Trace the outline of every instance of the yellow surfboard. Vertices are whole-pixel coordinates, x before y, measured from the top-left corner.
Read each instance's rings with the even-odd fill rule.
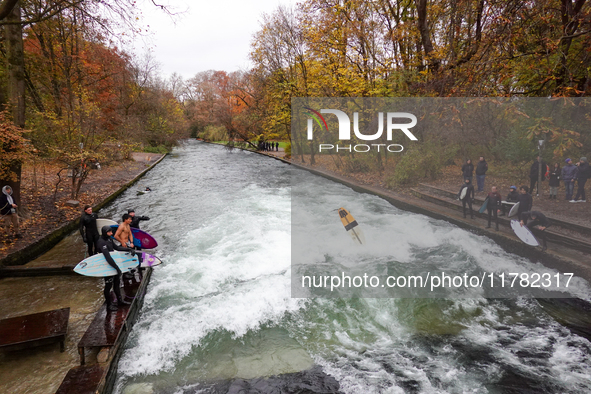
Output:
[[[359,227],[357,221],[353,217],[346,209],[342,207],[338,209],[339,216],[343,225],[354,241],[360,244],[365,244],[365,238],[362,231]]]

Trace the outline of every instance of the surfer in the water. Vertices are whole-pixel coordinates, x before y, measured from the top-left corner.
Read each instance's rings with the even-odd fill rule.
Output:
[[[128,213],[132,218],[132,220],[130,224],[130,227],[140,229],[140,221],[146,221],[150,220],[150,218],[146,216],[137,216],[135,215],[135,211],[134,209],[130,209],[129,208]]]
[[[541,230],[541,236],[543,243],[542,251],[545,251],[547,248],[547,239],[545,230],[552,225],[549,220],[545,215],[538,211],[530,211],[522,213],[520,219],[521,219],[520,223],[522,226],[525,225],[531,230],[534,226],[538,226],[538,229]],[[531,221],[527,220],[531,219]]]
[[[471,219],[474,219],[472,204],[474,197],[474,188],[469,178],[466,178],[464,185],[463,184],[460,190],[459,195],[460,197],[465,187],[467,189],[463,198],[461,198],[463,209],[463,217],[466,218],[466,204],[468,204]]]
[[[97,227],[96,220],[98,218],[97,214],[92,212],[92,207],[89,205],[85,205],[80,221],[79,231],[83,239],[83,242],[87,244],[88,252],[88,257],[98,253],[98,251],[96,247],[96,243],[99,239],[99,235]]]
[[[122,246],[126,246],[129,248],[133,248],[134,243],[133,242],[133,237],[130,225],[132,221],[132,217],[128,214],[124,214],[122,218],[122,222],[119,226],[115,234],[115,239],[119,241]]]
[[[121,284],[120,279],[122,272],[116,264],[110,254],[114,250],[130,252],[133,257],[136,253],[133,249],[122,247],[115,245],[111,237],[113,234],[110,226],[103,226],[101,230],[101,235],[97,243],[97,247],[100,252],[102,252],[108,264],[117,270],[117,275],[109,277],[104,277],[105,281],[104,294],[108,311],[116,311],[119,307],[112,303],[111,295],[110,293],[112,288],[117,298],[118,305],[129,305],[130,303],[124,300],[121,295],[120,288]]]

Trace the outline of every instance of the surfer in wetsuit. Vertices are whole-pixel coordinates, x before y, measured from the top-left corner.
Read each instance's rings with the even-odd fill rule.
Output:
[[[128,213],[132,218],[132,220],[130,224],[130,227],[140,229],[140,221],[145,221],[150,220],[150,218],[146,216],[136,216],[135,213],[134,209],[130,209],[129,208]]]
[[[529,190],[527,186],[523,185],[520,188],[520,193],[518,197],[518,201],[519,203],[517,217],[521,218],[521,216],[523,213],[531,210],[533,204],[533,200],[532,196],[528,192]],[[527,221],[524,223],[527,224]]]
[[[542,251],[545,251],[547,248],[547,239],[545,230],[552,225],[549,220],[545,215],[538,211],[526,211],[528,212],[523,212],[520,218],[521,222],[520,221],[521,226],[525,225],[531,231],[534,226],[538,226],[538,228],[541,232],[541,236],[543,243]],[[529,218],[532,220],[528,222]]]
[[[496,230],[499,231],[498,218],[498,211],[500,210],[502,203],[501,204],[502,199],[501,195],[497,191],[496,186],[493,186],[490,193],[488,193],[488,201],[487,205],[488,219],[488,223],[487,228],[491,228],[491,222],[493,214],[495,219],[496,226]]]
[[[117,275],[104,278],[105,282],[104,293],[108,311],[116,311],[119,307],[112,303],[110,292],[112,287],[117,299],[118,305],[129,305],[130,303],[124,300],[121,295],[120,288],[120,277],[122,273],[109,253],[115,250],[130,252],[133,257],[136,253],[133,249],[122,247],[115,245],[111,237],[113,234],[110,226],[103,226],[101,230],[101,235],[97,243],[97,248],[104,256],[108,264],[117,270]]]
[[[474,199],[474,188],[469,178],[465,178],[465,182],[460,189],[458,196],[461,196],[463,189],[467,188],[464,198],[461,200],[463,208],[463,217],[466,218],[466,204],[468,204],[471,219],[474,219],[473,211],[472,207],[472,203]]]
[[[83,239],[83,242],[87,244],[88,252],[88,257],[98,253],[96,243],[99,239],[99,235],[97,227],[96,220],[98,218],[97,214],[92,212],[92,207],[89,205],[85,205],[80,221],[79,231]]]
[[[517,192],[517,188],[516,186],[512,186],[510,187],[510,191],[508,194],[506,198],[506,202],[513,203],[517,203],[518,201],[519,193]],[[507,212],[506,211],[511,209],[514,205],[515,204],[502,204],[502,212],[499,216],[505,216]]]

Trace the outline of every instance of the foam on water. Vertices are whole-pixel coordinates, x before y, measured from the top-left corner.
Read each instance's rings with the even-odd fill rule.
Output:
[[[143,210],[156,218],[145,225],[161,237],[165,264],[155,269],[140,319],[134,328],[120,362],[116,393],[180,391],[201,381],[276,375],[310,368],[312,361],[338,381],[344,393],[479,393],[502,392],[503,388],[539,384],[539,392],[583,392],[591,390],[591,344],[551,319],[534,299],[489,300],[477,293],[473,299],[291,299],[291,227],[310,226],[323,236],[311,235],[297,257],[309,261],[311,267],[338,267],[348,269],[403,270],[405,264],[432,267],[444,263],[457,272],[484,269],[490,272],[556,272],[509,253],[490,240],[438,220],[398,210],[377,197],[357,193],[345,187],[297,170],[291,174],[294,199],[290,202],[290,189],[282,182],[288,177],[285,166],[250,154],[229,155],[218,148],[199,145],[181,149],[172,169],[183,182],[174,193],[180,203],[164,208],[170,196],[153,193]],[[346,207],[358,221],[368,242],[365,247],[356,246],[347,235],[334,208]],[[573,294],[588,300],[591,293],[587,282],[579,280]],[[189,161],[191,170],[204,169],[197,184],[178,162]],[[152,177],[167,179],[166,160]],[[137,203],[132,196],[125,195],[118,206]]]

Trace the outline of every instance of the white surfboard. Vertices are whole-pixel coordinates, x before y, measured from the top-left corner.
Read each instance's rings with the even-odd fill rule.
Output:
[[[101,235],[101,230],[103,226],[107,226],[118,225],[118,223],[112,220],[103,218],[100,218],[96,220],[96,223],[99,235]]]
[[[511,209],[509,212],[508,217],[512,217],[515,216],[518,212],[519,208],[518,208],[520,203],[518,201]],[[518,219],[520,219],[519,217]]]
[[[144,268],[149,267],[153,267],[162,264],[162,260],[155,256],[144,252],[141,252],[142,260],[141,267]]]
[[[468,189],[468,187],[463,187],[460,193],[459,199],[462,200],[464,199],[467,193]]]
[[[511,226],[516,235],[525,243],[531,246],[539,246],[539,242],[530,230],[525,225],[521,227],[520,221],[516,220],[511,220]]]
[[[117,275],[116,269],[109,265],[102,253],[87,258],[82,261],[74,268],[74,272],[85,276],[100,277],[104,277]],[[132,257],[130,253],[118,251],[109,252],[114,261],[122,272],[127,272],[138,267],[139,263],[137,255]]]

